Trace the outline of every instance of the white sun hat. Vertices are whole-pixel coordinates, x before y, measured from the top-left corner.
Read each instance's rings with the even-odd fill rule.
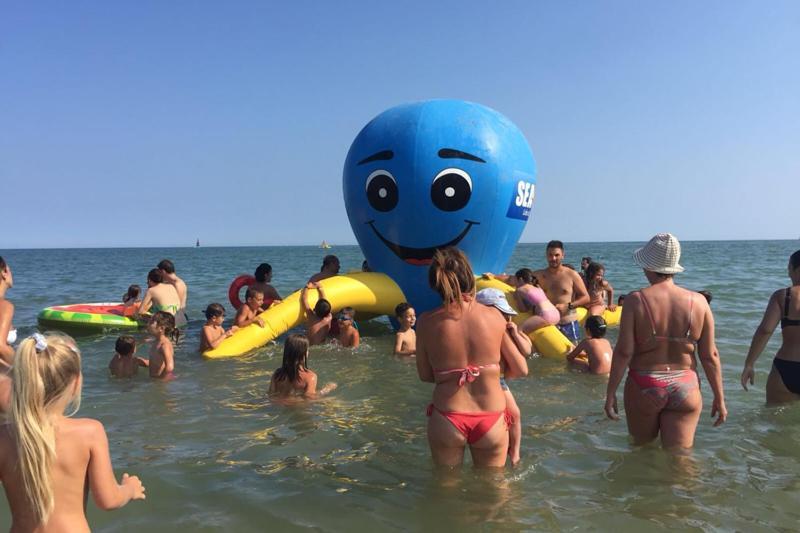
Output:
[[[669,233],[659,233],[652,238],[645,246],[636,250],[633,255],[634,262],[641,267],[646,270],[662,274],[673,274],[683,272],[684,268],[679,263],[681,252],[681,247],[677,238],[673,235]]]

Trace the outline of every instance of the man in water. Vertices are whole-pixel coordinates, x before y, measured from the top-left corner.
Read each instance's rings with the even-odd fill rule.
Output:
[[[178,314],[184,319],[188,322],[188,317],[185,312],[187,301],[188,291],[186,283],[181,278],[176,275],[174,263],[168,259],[164,259],[158,263],[157,268],[162,272],[163,282],[174,286],[180,299],[180,308],[179,312],[176,316],[176,324],[178,321]]]
[[[556,326],[565,336],[573,342],[577,342],[580,338],[580,327],[577,320],[576,307],[588,304],[590,300],[586,287],[579,273],[562,264],[564,257],[564,246],[561,241],[553,240],[548,243],[546,249],[547,268],[534,273],[542,289],[561,315],[560,323]]]
[[[323,260],[321,268],[319,273],[315,274],[309,279],[309,283],[315,283],[333,276],[337,275],[340,269],[340,260],[334,255],[326,255]]]

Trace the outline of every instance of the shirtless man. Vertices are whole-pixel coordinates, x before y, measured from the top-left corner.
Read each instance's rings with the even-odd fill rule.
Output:
[[[548,265],[546,269],[535,271],[534,274],[549,300],[553,303],[560,314],[561,318],[557,327],[568,339],[575,343],[580,339],[580,328],[575,308],[589,303],[590,298],[580,274],[562,264],[564,257],[564,244],[560,241],[554,240],[547,243],[546,254]]]
[[[158,263],[157,268],[161,270],[163,278],[163,282],[174,286],[180,298],[180,313],[181,317],[176,316],[177,323],[183,323],[183,319],[188,320],[185,312],[187,304],[187,300],[188,292],[186,283],[181,278],[176,275],[174,265],[172,261],[167,259],[164,259]]]
[[[340,269],[340,260],[334,255],[327,255],[323,258],[323,262],[319,273],[315,274],[309,279],[309,283],[314,283],[337,275]]]

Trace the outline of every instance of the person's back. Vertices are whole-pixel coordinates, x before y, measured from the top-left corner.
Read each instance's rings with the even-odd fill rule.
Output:
[[[795,285],[779,291],[776,296],[779,301],[779,306],[781,310],[781,327],[782,343],[775,355],[779,358],[790,360],[800,360],[800,285]]]
[[[73,340],[67,336],[35,334],[22,342],[16,354],[13,379],[14,395],[7,424],[0,426],[0,481],[3,485],[12,515],[11,531],[90,531],[85,514],[86,499],[90,491],[97,506],[102,509],[119,508],[132,499],[144,499],[144,489],[137,477],[124,475],[119,485],[114,478],[106,433],[101,423],[95,420],[67,418],[64,413],[69,407],[78,410],[81,386],[80,354]]]
[[[611,367],[613,348],[608,340],[604,338],[592,338],[584,340],[586,349],[589,366],[589,372],[593,374],[609,374]]]
[[[628,295],[626,305],[635,317],[635,349],[630,368],[640,368],[645,369],[666,366],[673,368],[695,368],[695,347],[702,334],[709,305],[700,295],[671,283],[658,283]]]
[[[501,315],[491,308],[470,301],[464,303],[458,308],[438,308],[423,315],[418,324],[418,336],[426,338],[425,351],[435,373],[437,386],[434,391],[434,404],[444,409],[467,412],[498,411],[505,409],[505,399],[499,384],[501,343],[505,332],[505,323]],[[461,373],[457,372],[446,374],[441,372],[451,369],[464,369],[471,366],[479,367],[480,377],[459,385]]]

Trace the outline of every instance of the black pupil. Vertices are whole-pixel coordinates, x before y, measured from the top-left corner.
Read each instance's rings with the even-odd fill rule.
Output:
[[[471,189],[467,180],[461,175],[454,173],[450,173],[442,176],[435,180],[431,188],[431,197],[432,201],[436,207],[444,211],[455,211],[464,207],[469,201],[471,194]]]
[[[370,180],[367,190],[367,198],[371,206],[378,211],[384,212],[392,210],[398,204],[398,190],[395,182],[387,174],[379,174]]]

